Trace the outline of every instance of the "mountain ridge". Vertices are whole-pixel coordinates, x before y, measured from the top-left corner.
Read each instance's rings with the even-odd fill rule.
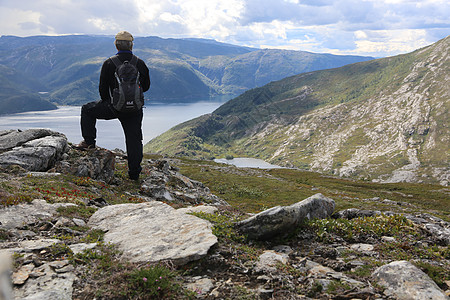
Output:
[[[286,78],[246,92],[224,104],[211,114],[187,122],[150,141],[145,147],[146,151],[174,155],[184,155],[208,158],[219,156],[244,156],[262,158],[272,163],[335,175],[384,182],[408,181],[413,182],[439,182],[446,186],[450,179],[450,169],[448,165],[448,142],[450,135],[448,128],[449,90],[448,84],[449,65],[448,50],[450,36],[432,45],[407,54],[347,65],[339,68],[306,73]]]
[[[147,63],[152,81],[151,89],[146,93],[146,99],[206,99],[214,95],[238,94],[244,91],[284,77],[315,69],[331,68],[352,62],[372,59],[371,57],[316,54],[298,51],[284,50],[256,49],[200,39],[165,39],[153,36],[135,38],[134,53]],[[49,92],[40,99],[60,105],[79,105],[98,99],[98,78],[103,61],[116,53],[113,45],[114,37],[106,36],[70,35],[66,36],[42,36],[26,37],[0,36],[0,64],[22,73],[38,81],[47,90],[23,89],[34,96],[41,91]],[[20,86],[21,82],[17,80],[10,84]],[[15,96],[14,92],[3,96]]]

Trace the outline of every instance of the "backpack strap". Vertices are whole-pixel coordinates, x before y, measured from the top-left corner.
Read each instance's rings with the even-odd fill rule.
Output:
[[[111,57],[110,58],[116,67],[116,68],[122,64],[122,63],[118,57],[119,56],[115,55]]]
[[[138,60],[137,56],[133,54],[132,58],[130,62],[130,64],[135,65],[133,66],[137,66],[137,62]]]

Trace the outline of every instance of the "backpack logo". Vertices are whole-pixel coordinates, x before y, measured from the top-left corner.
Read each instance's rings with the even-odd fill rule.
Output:
[[[137,62],[137,58],[134,54],[131,61],[125,61],[122,63],[117,56],[110,57],[116,67],[115,75],[118,85],[113,91],[112,100],[112,105],[114,109],[120,112],[131,112],[139,110],[144,106],[144,97],[142,89],[139,84],[139,72],[136,66]]]

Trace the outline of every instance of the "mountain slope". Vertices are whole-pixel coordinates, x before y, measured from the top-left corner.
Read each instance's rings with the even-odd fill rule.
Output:
[[[134,52],[147,63],[150,70],[152,85],[150,91],[146,93],[146,98],[163,99],[188,99],[208,98],[215,95],[240,93],[246,90],[289,76],[319,68],[331,68],[359,61],[369,60],[371,57],[329,55],[308,53],[299,51],[261,50],[221,43],[212,40],[196,39],[164,39],[157,37],[136,37]],[[22,38],[11,36],[0,36],[0,64],[21,72],[38,80],[40,84],[47,87],[48,100],[60,104],[79,105],[98,98],[98,79],[101,66],[106,58],[115,54],[112,36],[62,36],[56,37],[38,36]]]
[[[281,165],[306,169],[342,176],[351,176],[378,181],[418,181],[447,183],[450,179],[449,156],[449,123],[450,89],[448,84],[450,71],[449,53],[450,36],[432,45],[408,54],[349,65],[340,68],[307,73],[287,78],[247,92],[221,106],[213,113],[182,124],[149,142],[145,147],[146,151],[182,155],[196,155],[207,157],[230,155],[257,157]]]
[[[45,90],[45,87],[36,80],[27,76],[24,74],[6,66],[0,65],[0,115],[27,111],[32,110],[45,110],[56,109],[55,105],[41,98],[38,93],[40,91]]]

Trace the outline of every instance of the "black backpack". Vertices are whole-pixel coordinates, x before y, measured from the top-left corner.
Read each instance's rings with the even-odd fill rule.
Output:
[[[120,112],[133,112],[141,109],[144,104],[144,97],[142,89],[139,84],[139,72],[136,65],[138,60],[134,54],[131,61],[124,61],[123,64],[117,56],[110,57],[116,68],[115,75],[118,85],[113,91],[112,101],[112,105],[114,109]]]

